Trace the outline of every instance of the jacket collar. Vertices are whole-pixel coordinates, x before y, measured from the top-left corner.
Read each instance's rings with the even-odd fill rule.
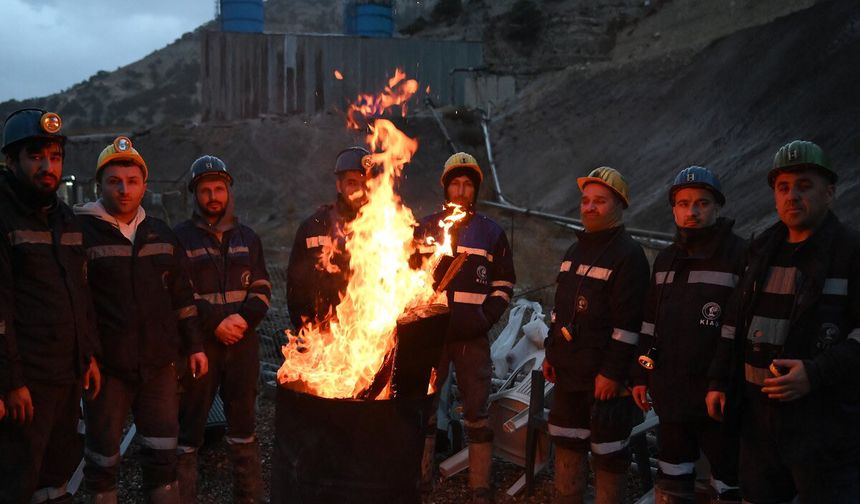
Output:
[[[674,240],[675,245],[689,258],[711,258],[716,254],[721,245],[725,243],[726,236],[731,232],[734,224],[733,220],[722,218],[718,218],[716,222],[711,226],[704,228],[695,229],[685,228],[677,228]]]

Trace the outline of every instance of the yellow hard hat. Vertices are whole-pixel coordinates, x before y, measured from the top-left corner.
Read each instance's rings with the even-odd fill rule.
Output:
[[[616,170],[610,167],[603,166],[595,169],[590,172],[588,176],[577,178],[577,183],[581,192],[588,183],[597,183],[603,185],[611,190],[621,198],[624,208],[629,207],[629,195],[628,186],[622,175]]]
[[[131,140],[125,136],[119,136],[110,144],[103,149],[98,158],[96,173],[96,179],[98,179],[100,172],[107,164],[117,161],[129,161],[139,166],[142,170],[144,181],[148,178],[148,168],[145,162],[137,150],[133,148]]]
[[[482,183],[483,177],[482,171],[475,157],[465,152],[459,152],[449,157],[445,164],[440,180],[443,188],[446,187],[450,173],[454,170],[460,168],[467,168],[474,172],[477,176],[478,184]]]

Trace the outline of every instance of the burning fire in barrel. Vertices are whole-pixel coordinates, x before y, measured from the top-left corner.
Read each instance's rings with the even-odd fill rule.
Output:
[[[288,332],[289,343],[282,348],[285,361],[278,373],[275,450],[273,459],[272,502],[420,502],[418,486],[425,427],[432,412],[432,381],[449,319],[444,292],[445,278],[433,289],[433,270],[443,256],[452,254],[448,229],[465,214],[458,212],[439,224],[446,238],[440,243],[421,244],[435,246],[435,253],[417,269],[409,265],[416,251],[412,233],[416,222],[411,210],[403,204],[395,188],[403,169],[417,150],[417,141],[398,130],[390,120],[377,118],[389,107],[399,107],[405,115],[406,103],[418,89],[418,82],[409,79],[398,69],[380,96],[363,95],[349,108],[348,125],[353,128],[368,127],[369,161],[378,168],[367,181],[367,202],[346,230],[346,250],[350,258],[349,282],[344,297],[328,319],[309,322],[296,334]],[[324,250],[322,263],[330,253]]]

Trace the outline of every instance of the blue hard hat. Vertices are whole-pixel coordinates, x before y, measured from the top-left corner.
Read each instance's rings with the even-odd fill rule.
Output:
[[[368,170],[373,167],[373,162],[370,156],[372,153],[363,147],[358,146],[354,146],[343,150],[338,155],[336,159],[334,173],[337,174],[349,171],[359,171],[366,175],[368,174]]]
[[[720,205],[725,205],[725,197],[722,191],[720,182],[718,177],[708,169],[702,166],[692,165],[680,171],[675,177],[669,192],[669,198],[670,204],[674,205],[674,199],[675,193],[681,189],[688,187],[697,187],[706,189],[712,192]]]
[[[59,115],[55,113],[36,108],[24,108],[13,112],[7,117],[4,125],[3,134],[2,152],[6,153],[13,144],[32,138],[43,138],[58,141],[61,145],[65,143],[66,137],[59,133],[62,126],[62,121]]]

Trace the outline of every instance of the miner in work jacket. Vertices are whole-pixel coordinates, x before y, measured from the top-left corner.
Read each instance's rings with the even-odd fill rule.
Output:
[[[658,429],[658,473],[656,487],[656,502],[668,504],[695,502],[695,465],[701,451],[707,456],[711,470],[711,484],[719,502],[739,502],[737,479],[738,437],[722,431],[720,424],[709,417],[705,403],[708,386],[707,371],[720,338],[721,316],[742,272],[745,249],[745,242],[732,232],[733,221],[718,217],[725,201],[718,178],[707,168],[692,165],[677,174],[668,194],[677,229],[674,243],[659,253],[654,263],[654,272],[646,301],[639,345],[642,354],[633,392],[634,399],[644,412],[650,409],[646,394],[649,389],[660,421]]]
[[[99,502],[116,502],[116,479],[120,461],[119,447],[123,426],[130,409],[133,413],[140,441],[144,489],[150,502],[177,502],[176,459],[178,424],[177,361],[186,355],[191,373],[199,377],[206,373],[207,367],[184,250],[165,222],[148,216],[140,206],[146,187],[147,165],[127,137],[119,137],[101,152],[95,174],[103,196],[98,201],[74,208],[80,219],[88,258],[88,273],[96,311],[103,355],[104,386],[99,398],[85,403],[87,427],[85,476],[87,485]]]
[[[744,500],[752,503],[789,502],[797,495],[802,503],[837,503],[860,502],[860,438],[857,434],[860,413],[860,236],[839,222],[830,209],[838,176],[820,147],[812,142],[792,141],[778,150],[767,179],[773,191],[779,221],[751,242],[745,274],[724,318],[718,353],[711,366],[712,387],[706,398],[710,415],[732,424],[739,419],[741,430],[740,485]]]
[[[0,169],[0,403],[4,403],[7,417],[0,411],[0,503],[72,502],[65,486],[80,461],[82,448],[77,431],[82,386],[97,396],[100,384],[99,371],[94,358],[98,348],[91,302],[86,284],[86,261],[80,228],[71,210],[56,194],[63,168],[65,137],[60,134],[61,120],[57,114],[31,108],[15,111],[5,121],[2,150],[8,169]]]
[[[258,502],[262,497],[262,487],[259,446],[255,433],[255,410],[259,369],[259,342],[255,329],[267,312],[271,295],[271,286],[267,273],[260,239],[252,229],[239,223],[234,211],[233,179],[222,159],[208,155],[198,158],[191,166],[189,189],[194,195],[196,204],[192,218],[175,227],[176,235],[183,246],[191,264],[191,276],[209,364],[209,374],[197,379],[186,374],[182,382],[184,390],[180,403],[179,480],[183,503],[196,501],[197,451],[203,444],[205,424],[216,392],[220,389],[226,415],[228,452],[233,465],[234,503]]]
[[[335,203],[322,206],[298,227],[288,263],[287,299],[290,318],[296,330],[310,322],[327,320],[338,304],[347,287],[349,275],[349,257],[345,249],[347,224],[355,219],[359,210],[367,201],[366,179],[373,164],[368,151],[362,147],[351,147],[340,152],[336,159],[334,172],[336,176],[337,199]]]
[[[474,503],[489,502],[493,432],[488,423],[488,401],[490,390],[492,369],[488,331],[500,319],[510,302],[516,280],[511,249],[504,231],[500,226],[485,216],[475,213],[474,208],[483,176],[475,157],[461,152],[451,156],[445,164],[441,180],[447,202],[459,205],[466,213],[466,217],[451,228],[452,250],[455,255],[467,254],[466,260],[446,290],[451,315],[440,364],[436,371],[437,391],[448,376],[449,366],[453,363],[458,387],[463,397],[465,428],[469,441],[469,481]],[[416,232],[419,243],[425,243],[428,236],[441,241],[439,221],[451,212],[450,208],[442,212],[425,217]],[[435,419],[431,421],[425,450],[424,475],[431,474],[436,427]],[[435,270],[437,285],[454,259],[446,256]]]
[[[582,503],[585,491],[587,470],[587,452],[591,449],[595,476],[597,502],[620,502],[625,494],[625,478],[630,460],[627,442],[632,426],[641,415],[625,389],[638,340],[643,302],[648,285],[649,267],[643,251],[622,226],[622,215],[629,202],[627,185],[620,173],[610,167],[602,167],[577,180],[582,194],[580,209],[585,232],[577,233],[578,241],[568,250],[560,267],[551,331],[546,341],[545,377],[556,384],[554,400],[549,417],[549,432],[556,446],[555,473],[556,502]]]

